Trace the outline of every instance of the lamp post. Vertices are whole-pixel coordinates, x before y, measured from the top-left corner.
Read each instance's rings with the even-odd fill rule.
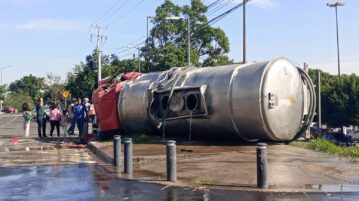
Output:
[[[187,57],[188,67],[191,67],[190,54],[190,18],[189,16],[186,18],[187,22]],[[170,17],[166,17],[165,19],[170,20],[178,20],[183,19],[183,18],[176,16],[168,16]]]
[[[338,22],[338,17],[337,10],[338,6],[343,6],[346,4],[342,2],[335,2],[337,3],[332,3],[334,4],[327,3],[327,7],[328,6],[332,8],[335,8],[336,20],[336,26],[337,42],[337,49],[338,65],[338,75],[340,78],[340,58],[339,43],[339,39]]]
[[[146,38],[146,53],[145,57],[146,61],[146,65],[148,65],[147,68],[148,72],[150,72],[150,67],[148,66],[150,66],[148,62],[147,62],[149,59],[147,52],[148,54],[148,47],[149,31],[149,19],[154,19],[157,17],[153,16],[148,16],[146,17],[147,21],[146,28],[147,26],[146,33],[147,37]]]
[[[243,0],[243,5],[242,3],[243,11],[243,63],[244,65],[247,61],[246,60],[246,4],[247,0]]]
[[[140,69],[140,63],[141,65],[140,60],[140,48],[136,46],[129,46],[131,45],[127,46],[127,48],[133,48],[138,50],[138,72],[140,73],[141,72]]]
[[[10,65],[6,65],[8,66],[1,67],[1,79],[0,77],[1,81],[0,79],[0,85],[2,85],[2,78],[3,70],[7,68],[10,68],[12,66]]]

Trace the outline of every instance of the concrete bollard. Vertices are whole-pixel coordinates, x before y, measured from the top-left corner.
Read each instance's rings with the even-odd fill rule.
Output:
[[[116,166],[120,166],[121,164],[121,137],[120,135],[115,135],[114,137],[113,144],[114,160],[114,164],[112,165]]]
[[[133,153],[132,144],[132,139],[130,138],[125,138],[124,141],[124,172],[128,174],[132,174],[133,170],[133,161],[132,157]]]
[[[257,146],[256,150],[257,166],[257,187],[260,188],[266,188],[268,187],[267,180],[267,144],[263,143],[258,143]]]
[[[171,181],[174,182],[177,180],[177,176],[176,171],[177,171],[176,164],[176,141],[170,140],[168,140],[166,146],[166,157],[167,175],[167,181]]]

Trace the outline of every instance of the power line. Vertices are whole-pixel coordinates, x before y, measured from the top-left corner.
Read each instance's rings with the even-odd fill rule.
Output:
[[[225,0],[227,1],[221,4],[215,8],[209,13],[206,15],[208,17],[214,14],[220,10],[226,7],[231,4],[234,0]]]
[[[98,17],[98,18],[93,21],[93,25],[94,24],[99,21],[115,8],[116,8],[116,6],[122,1],[120,0],[116,0],[115,3],[110,6],[110,8],[103,12],[103,14]]]
[[[103,22],[103,23],[107,21],[105,20],[107,20],[116,13],[120,10],[125,6],[126,6],[128,2],[131,2],[128,0],[119,5],[119,7],[118,7],[105,17],[101,22]]]
[[[206,7],[209,9],[222,1],[224,0],[217,0]]]
[[[117,16],[119,17],[109,23],[108,26],[115,24],[118,20],[126,16],[136,9],[136,8],[142,4],[145,0],[142,0],[139,2],[129,10],[125,13],[123,15]]]
[[[252,0],[245,0],[244,2],[240,3],[239,4],[235,6],[223,13],[217,16],[209,21],[208,24],[215,23],[222,19],[226,16],[228,15],[245,4],[246,4]]]

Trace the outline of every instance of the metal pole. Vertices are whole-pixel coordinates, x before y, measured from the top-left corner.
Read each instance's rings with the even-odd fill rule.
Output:
[[[3,68],[1,68],[1,86],[2,84],[2,78]]]
[[[316,90],[317,98],[317,107],[318,123],[318,133],[320,136],[321,132],[321,84],[320,86],[321,82],[321,73],[318,69],[317,74],[317,81],[316,85],[317,91]]]
[[[243,10],[243,63],[244,63],[248,62],[246,60],[246,0],[243,0],[243,6],[242,4]]]
[[[131,138],[125,138],[124,141],[124,172],[128,174],[132,174],[133,170],[133,162],[132,158],[133,158],[132,140]]]
[[[147,33],[146,42],[146,49],[148,46],[148,40],[149,32],[148,34],[149,30],[149,24],[148,26],[149,16],[147,16],[146,20],[147,18],[147,22],[146,35]]]
[[[149,20],[149,16],[146,17],[147,22],[146,27],[147,27],[146,30],[147,37],[146,38],[146,49],[145,62],[146,60],[145,65],[147,65],[147,69],[149,73],[150,72],[149,68],[148,55],[148,42],[149,30],[149,26],[148,24]]]
[[[137,48],[138,52],[138,63],[139,67],[138,65],[139,69],[139,74],[141,72],[140,67],[141,63],[140,65],[140,48]]]
[[[268,187],[267,180],[267,144],[263,143],[258,143],[257,146],[256,150],[257,166],[257,187],[260,188],[266,188]]]
[[[102,74],[101,59],[100,43],[100,29],[98,26],[97,41],[97,47],[98,63],[98,82],[100,82]]]
[[[171,181],[174,182],[177,180],[176,169],[177,171],[176,164],[176,141],[170,140],[168,140],[166,146],[166,158],[167,176],[167,181]]]
[[[114,160],[114,166],[120,166],[121,164],[121,136],[119,135],[115,135],[114,138],[113,144]]]
[[[338,17],[337,10],[338,4],[336,7],[335,5],[336,20],[336,25],[337,41],[337,49],[338,65],[338,75],[340,78],[341,73],[340,72],[340,57],[339,42],[339,38],[338,23]]]
[[[190,16],[188,16],[187,21],[187,28],[188,40],[187,44],[188,42],[187,46],[188,44],[188,48],[187,52],[188,50],[188,56],[187,54],[188,58],[187,59],[188,63],[188,67],[192,66],[191,65],[190,56]]]

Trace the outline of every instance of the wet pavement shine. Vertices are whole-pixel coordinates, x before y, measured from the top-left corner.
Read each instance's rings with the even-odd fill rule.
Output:
[[[166,200],[170,201],[185,200],[237,200],[262,201],[287,200],[357,200],[357,195],[349,193],[334,194],[324,193],[275,193],[253,192],[245,192],[226,190],[200,189],[183,188],[153,184],[118,178],[112,174],[106,173],[101,165],[93,164],[78,164],[76,165],[29,166],[0,168],[0,200]]]
[[[63,148],[55,141],[41,141],[36,139],[36,133],[34,123],[32,128],[30,138],[24,138],[22,132],[21,125],[21,119],[13,116],[8,117],[0,116],[0,200],[77,200],[157,200],[166,200],[170,201],[183,200],[237,200],[262,201],[287,200],[359,200],[359,193],[291,193],[259,192],[246,192],[235,190],[211,189],[203,187],[194,188],[184,187],[175,187],[170,184],[166,186],[133,179],[128,179],[129,177],[123,174],[122,170],[114,170],[112,166],[101,162],[95,157],[85,148],[75,149]],[[9,140],[17,137],[20,138],[17,140]]]

